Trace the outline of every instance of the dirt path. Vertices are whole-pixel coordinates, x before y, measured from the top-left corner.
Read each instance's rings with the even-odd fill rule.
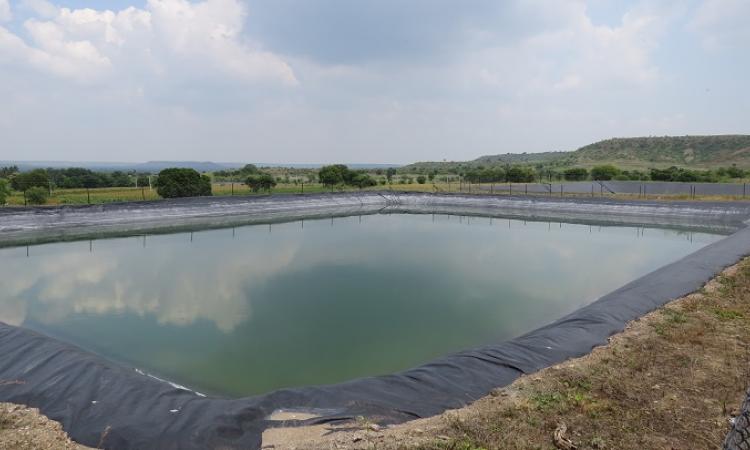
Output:
[[[485,449],[715,449],[720,447],[741,404],[750,379],[750,260],[746,259],[709,283],[700,291],[678,300],[630,324],[624,332],[612,337],[608,345],[597,348],[590,354],[524,377],[467,407],[434,417],[383,429],[362,419],[347,425],[271,429],[264,432],[263,447],[269,449],[416,449],[474,450]]]

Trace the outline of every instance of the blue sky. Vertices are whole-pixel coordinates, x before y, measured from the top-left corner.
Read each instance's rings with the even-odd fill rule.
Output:
[[[0,0],[0,159],[113,161],[176,160],[405,163],[421,160],[465,160],[492,153],[570,150],[603,138],[619,136],[750,133],[750,26],[750,3],[746,0],[637,1],[515,0],[504,1],[394,0],[164,0],[91,2],[80,0]]]

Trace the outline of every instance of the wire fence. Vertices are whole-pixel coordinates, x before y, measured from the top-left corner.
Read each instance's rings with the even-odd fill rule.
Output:
[[[212,183],[211,194],[219,196],[298,194],[308,194],[330,192],[354,192],[370,190],[383,190],[465,194],[546,196],[550,197],[583,196],[596,197],[619,196],[649,199],[666,197],[687,199],[710,198],[747,199],[750,194],[750,186],[745,183],[700,183],[621,181],[590,181],[547,183],[468,183],[460,180],[435,181],[422,183],[388,183],[364,188],[340,185],[333,186],[299,181],[278,184],[271,189],[255,191],[244,183],[227,181]],[[50,183],[44,186],[34,185],[11,192],[6,198],[6,205],[63,204],[95,204],[119,202],[157,200],[161,198],[154,186],[90,188],[59,188]]]

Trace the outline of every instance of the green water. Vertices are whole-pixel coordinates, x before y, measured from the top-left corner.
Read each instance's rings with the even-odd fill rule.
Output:
[[[0,250],[0,321],[34,329],[118,361],[207,393],[245,395],[266,392],[276,388],[338,382],[361,376],[383,374],[409,368],[450,352],[511,338],[551,321],[644,274],[692,252],[722,236],[672,230],[578,225],[430,215],[372,215],[187,233],[41,245]]]

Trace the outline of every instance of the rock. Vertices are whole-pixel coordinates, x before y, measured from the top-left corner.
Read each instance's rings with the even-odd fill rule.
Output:
[[[567,427],[564,423],[560,423],[557,427],[553,435],[553,442],[556,448],[563,450],[577,450],[577,448],[570,439],[568,439],[565,435],[567,431]]]

